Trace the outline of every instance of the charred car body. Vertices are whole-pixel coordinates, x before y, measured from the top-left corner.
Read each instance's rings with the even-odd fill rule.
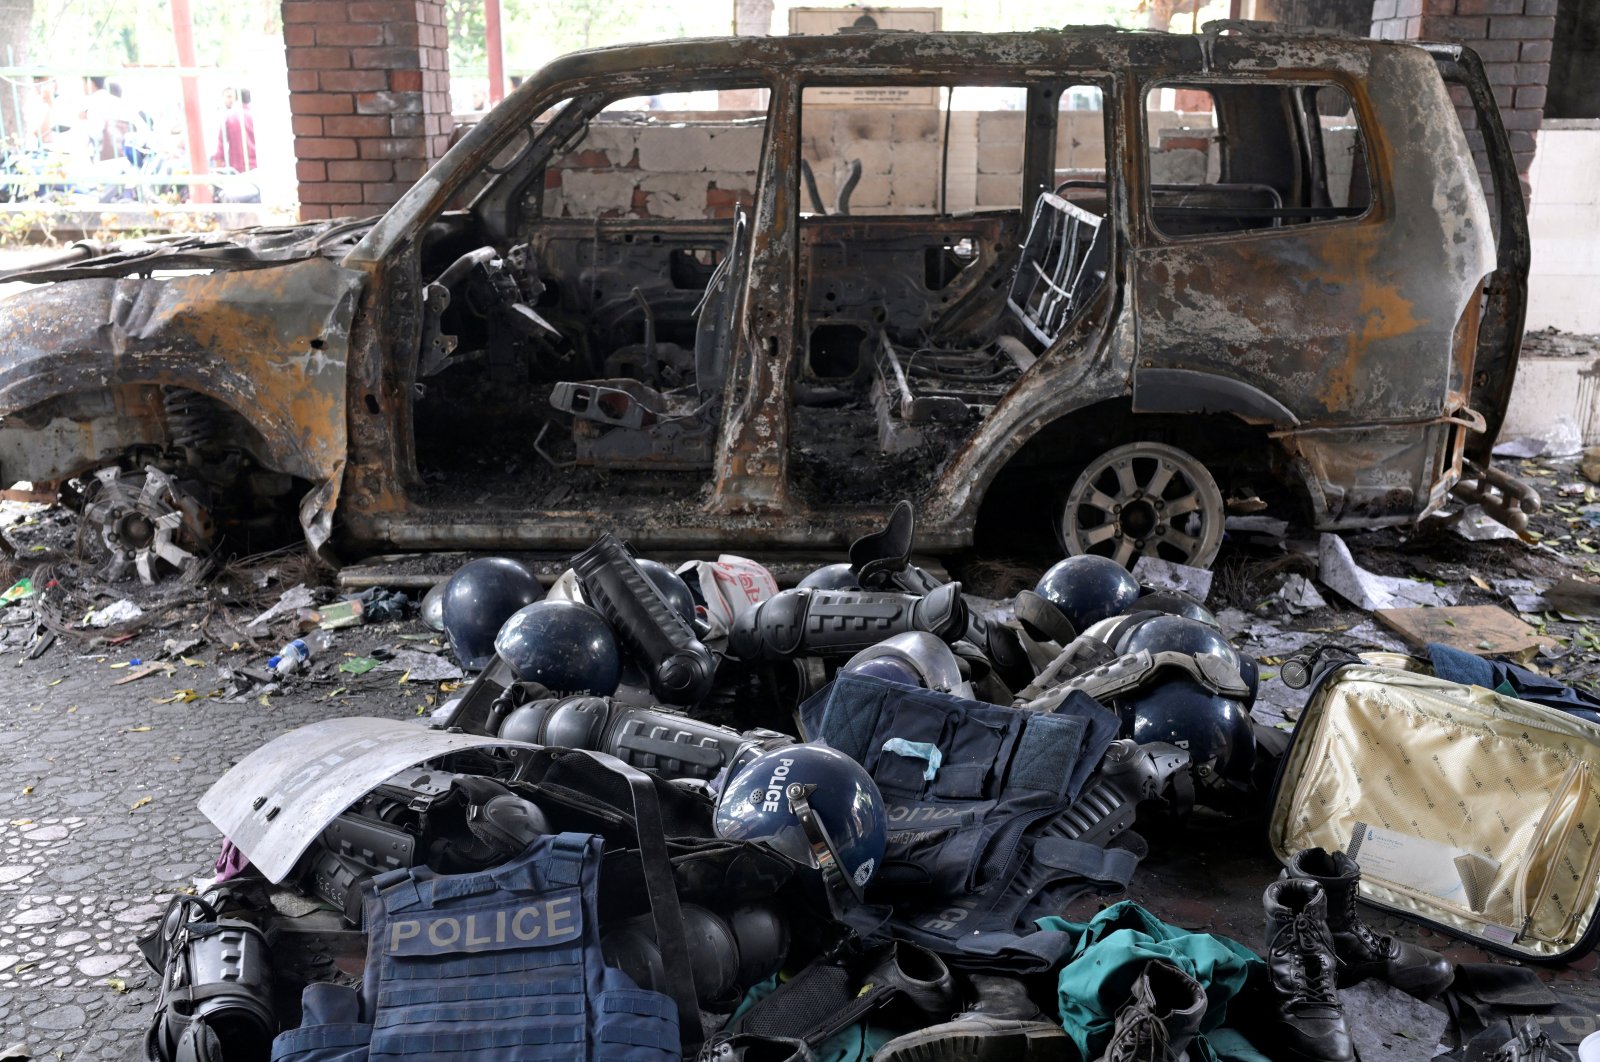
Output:
[[[312,545],[565,549],[610,528],[643,548],[845,546],[896,496],[915,495],[923,549],[966,547],[991,516],[1013,527],[1025,500],[1071,551],[1206,563],[1215,552],[1228,500],[1298,497],[1321,529],[1413,522],[1439,506],[1473,460],[1485,465],[1516,367],[1526,283],[1527,231],[1511,154],[1480,64],[1466,49],[1278,33],[1230,22],[1193,37],[1085,28],[1004,35],[873,33],[661,43],[596,50],[559,59],[487,115],[382,218],[162,241],[103,253],[85,247],[13,278],[39,285],[0,304],[0,476],[55,484],[112,466],[158,481],[122,489],[141,503],[104,507],[107,542],[137,553],[189,489],[233,521],[290,500]],[[665,120],[620,116],[627,100],[707,98],[719,109]],[[1452,102],[1452,87],[1482,133],[1488,170],[1482,184]],[[1516,486],[1469,470],[1465,478],[1514,520]]]

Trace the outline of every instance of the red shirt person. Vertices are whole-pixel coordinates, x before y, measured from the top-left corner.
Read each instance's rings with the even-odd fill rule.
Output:
[[[257,169],[258,163],[253,118],[249,107],[251,94],[249,89],[240,89],[236,97],[234,88],[229,87],[222,90],[225,110],[215,149],[210,160],[214,169],[228,169],[242,173]]]

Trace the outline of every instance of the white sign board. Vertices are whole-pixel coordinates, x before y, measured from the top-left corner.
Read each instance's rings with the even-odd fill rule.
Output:
[[[865,7],[805,8],[790,8],[789,15],[790,34],[829,35],[853,29],[868,30],[874,29],[919,32],[938,32],[942,27],[942,8],[898,8]],[[860,106],[937,107],[939,89],[931,86],[875,86],[820,86],[807,88],[805,100],[807,106]]]

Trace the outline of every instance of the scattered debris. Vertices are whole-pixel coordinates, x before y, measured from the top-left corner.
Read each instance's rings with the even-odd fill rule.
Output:
[[[461,668],[441,655],[431,654],[413,649],[402,649],[394,652],[391,659],[374,663],[379,670],[404,672],[410,681],[420,681],[424,682],[457,680],[465,677]],[[345,665],[341,665],[341,670],[349,670]],[[345,664],[354,663],[353,659]],[[357,674],[362,672],[350,671]]]
[[[1211,570],[1181,564],[1142,554],[1131,569],[1141,584],[1166,589],[1180,590],[1191,595],[1201,602],[1205,602],[1209,595],[1213,577]]]
[[[1543,598],[1548,607],[1554,610],[1564,619],[1578,622],[1600,620],[1600,585],[1572,578],[1562,578],[1544,591]]]
[[[1285,576],[1275,596],[1285,605],[1291,614],[1298,614],[1327,607],[1327,601],[1309,580],[1297,573],[1292,573]]]
[[[1371,613],[1381,608],[1398,608],[1407,605],[1454,605],[1458,594],[1450,588],[1387,575],[1377,575],[1360,566],[1350,555],[1350,548],[1339,535],[1324,534],[1318,544],[1318,576],[1326,587],[1355,606]]]
[[[188,656],[205,643],[205,639],[201,637],[194,637],[190,638],[168,638],[163,643],[159,656],[166,659],[182,659]]]
[[[1455,533],[1470,541],[1516,540],[1521,538],[1517,532],[1490,516],[1481,505],[1470,505],[1460,512],[1444,518]]]
[[[299,584],[283,592],[276,603],[245,624],[245,630],[252,635],[259,635],[265,633],[265,626],[278,617],[295,614],[301,609],[310,608],[314,601],[312,591],[303,584]]]
[[[1535,436],[1524,436],[1498,442],[1492,450],[1494,456],[1526,459],[1544,456],[1563,457],[1578,454],[1583,451],[1582,434],[1580,427],[1572,417],[1563,415],[1552,419],[1541,433]]]
[[[1421,647],[1431,643],[1440,643],[1478,655],[1504,655],[1517,656],[1537,650],[1541,645],[1555,645],[1555,639],[1543,635],[1511,613],[1494,606],[1456,606],[1454,607],[1381,609],[1376,613],[1379,620],[1399,633],[1415,646]]]
[[[104,628],[129,621],[141,617],[145,611],[129,600],[124,599],[98,610],[91,611],[84,618],[85,625],[96,628]]]
[[[1592,447],[1584,450],[1579,467],[1581,474],[1592,483],[1600,484],[1600,447]]]
[[[138,667],[127,675],[118,679],[113,685],[123,685],[160,673],[170,675],[175,674],[176,669],[172,664],[164,662],[152,662]]]
[[[363,675],[379,667],[380,661],[371,657],[355,657],[343,661],[338,668],[340,672],[353,675]]]

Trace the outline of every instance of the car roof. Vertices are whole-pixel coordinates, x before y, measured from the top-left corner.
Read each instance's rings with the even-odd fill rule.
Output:
[[[1124,29],[1112,26],[1071,26],[1022,32],[927,32],[849,29],[830,35],[697,38],[612,46],[575,52],[558,58],[530,78],[528,83],[562,81],[611,72],[657,72],[707,80],[755,69],[797,71],[832,80],[898,71],[909,80],[935,79],[957,73],[1046,76],[1061,65],[1083,70],[1158,69],[1166,72],[1329,68],[1360,72],[1375,49],[1415,49],[1411,42],[1384,41],[1316,30],[1285,28],[1263,23],[1231,21],[1207,24],[1209,31],[1196,34]]]

